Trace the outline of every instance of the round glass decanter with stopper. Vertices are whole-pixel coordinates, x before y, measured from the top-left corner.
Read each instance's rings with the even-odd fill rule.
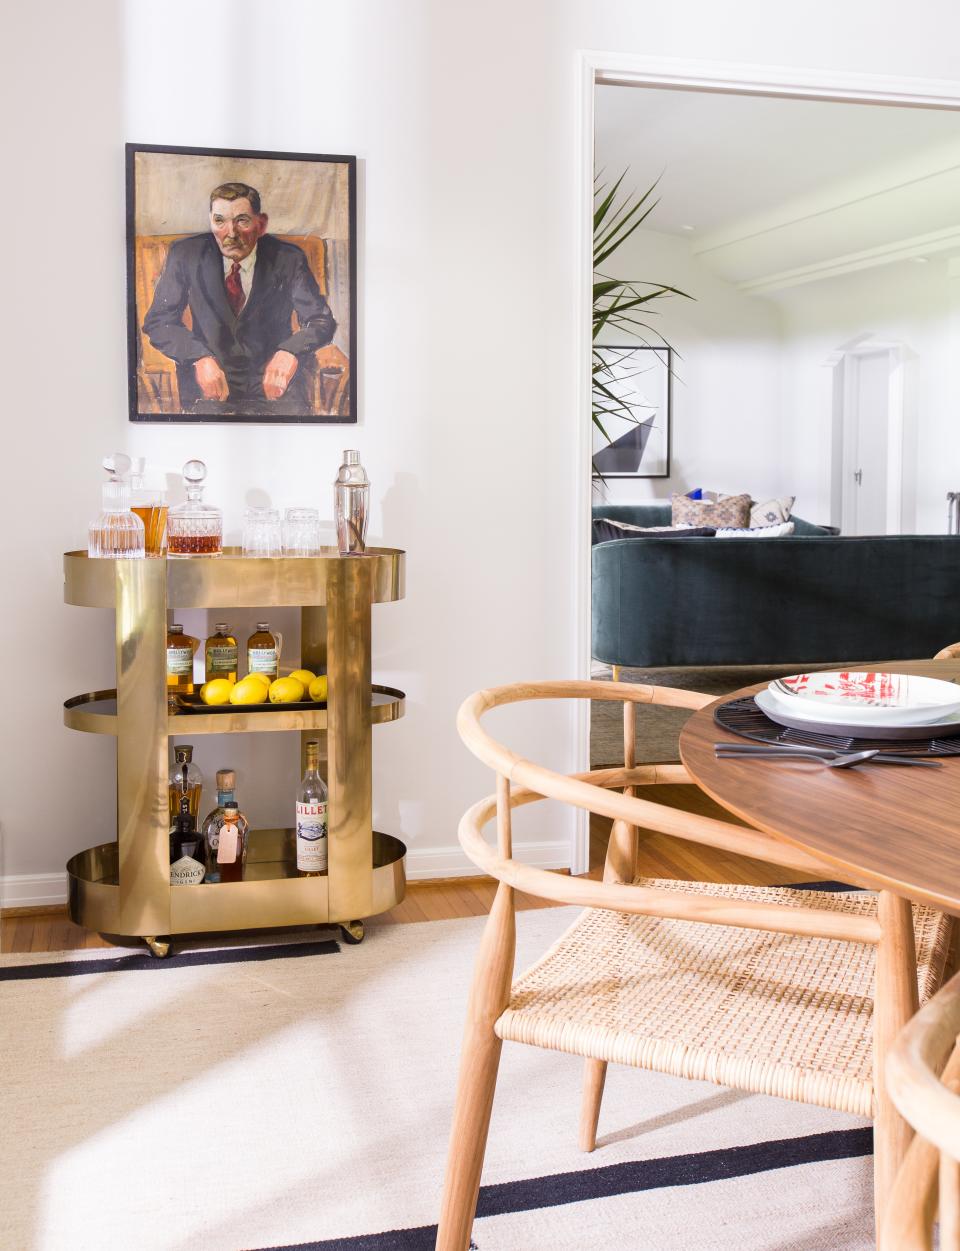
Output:
[[[203,501],[203,483],[207,475],[206,467],[202,461],[194,459],[184,465],[182,475],[187,497],[186,501],[169,510],[167,525],[168,537],[168,553],[169,557],[220,556],[222,552],[223,518],[221,509]]]
[[[131,496],[128,476],[131,466],[131,459],[123,453],[116,453],[103,459],[102,464],[110,476],[108,482],[102,485],[102,509],[100,514],[90,525],[88,535],[88,556],[94,558],[143,558],[145,554],[145,529],[142,521],[131,509]]]

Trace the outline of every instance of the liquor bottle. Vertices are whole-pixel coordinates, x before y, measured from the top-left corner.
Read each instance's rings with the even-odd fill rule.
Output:
[[[169,627],[166,643],[166,665],[168,704],[176,708],[176,695],[181,694],[193,694],[195,689],[193,674],[194,656],[199,646],[199,640],[184,633],[182,624],[174,623]]]
[[[205,649],[205,681],[221,678],[236,682],[238,675],[238,647],[236,638],[229,633],[227,623],[215,623],[215,634],[206,640]]]
[[[327,788],[318,771],[319,759],[319,741],[309,741],[306,745],[306,770],[297,792],[296,809],[296,860],[298,872],[306,876],[316,876],[327,872],[328,862],[327,817]]]
[[[222,552],[223,515],[219,507],[203,502],[203,483],[207,475],[206,467],[202,461],[190,460],[184,465],[182,473],[186,496],[186,501],[169,510],[167,519],[168,541],[168,553],[170,557],[183,558],[198,556],[220,556]]]
[[[203,882],[205,870],[200,858],[199,839],[194,820],[190,812],[190,801],[188,793],[182,793],[180,799],[178,812],[170,834],[170,885],[195,885]]]
[[[236,801],[228,801],[224,806],[224,815],[219,831],[216,860],[221,882],[237,882],[242,880],[247,847],[248,822],[240,812]]]
[[[360,555],[366,553],[365,541],[369,512],[369,479],[360,461],[359,450],[345,450],[343,462],[334,481],[335,515],[339,556]]]
[[[169,787],[169,807],[171,824],[180,810],[182,796],[186,793],[189,803],[189,810],[193,823],[193,829],[197,828],[203,782],[202,773],[192,760],[193,745],[183,745],[175,747],[175,767],[170,776]]]
[[[220,881],[219,870],[216,861],[220,827],[224,817],[226,804],[235,800],[235,772],[231,770],[218,770],[216,774],[217,786],[217,805],[208,815],[202,824],[203,847],[203,856],[206,867],[206,880],[212,882]]]
[[[269,622],[261,622],[256,624],[256,631],[247,639],[247,673],[261,672],[273,680],[278,676],[278,665],[282,643],[282,634],[270,632]]]

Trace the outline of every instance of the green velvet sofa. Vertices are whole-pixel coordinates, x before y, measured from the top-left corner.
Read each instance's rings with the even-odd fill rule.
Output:
[[[690,666],[810,663],[926,657],[960,638],[960,538],[952,536],[901,536],[849,537],[794,517],[795,535],[788,538],[631,538],[595,543],[592,554],[592,651],[595,659],[612,665],[646,668]],[[670,505],[594,505],[593,515],[641,526],[670,525]]]

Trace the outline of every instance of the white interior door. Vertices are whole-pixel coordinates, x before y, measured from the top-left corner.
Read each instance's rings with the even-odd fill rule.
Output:
[[[843,533],[851,535],[875,535],[888,533],[891,354],[888,350],[851,354],[846,358],[845,379],[843,479]]]

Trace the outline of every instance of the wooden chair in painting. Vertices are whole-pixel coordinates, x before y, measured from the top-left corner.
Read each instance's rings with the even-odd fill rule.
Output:
[[[636,766],[636,706],[648,703],[695,709],[712,702],[706,694],[625,683],[564,681],[520,684],[484,690],[469,698],[459,710],[458,729],[469,749],[496,772],[496,793],[470,807],[460,824],[459,841],[474,864],[500,882],[481,943],[469,1004],[437,1244],[438,1251],[466,1251],[470,1241],[502,1043],[512,1040],[585,1057],[579,1146],[594,1150],[607,1063],[616,1062],[875,1118],[875,1194],[878,1214],[909,1143],[910,1132],[876,1078],[899,1030],[942,980],[951,922],[939,913],[883,892],[829,892],[650,880],[637,876],[638,826],[780,865],[822,880],[832,876],[829,865],[762,832],[656,804],[636,794],[643,786],[691,781],[682,765]],[[624,702],[624,767],[563,776],[522,758],[486,734],[479,721],[488,710],[517,702],[569,698]],[[512,810],[547,797],[613,820],[603,882],[560,875],[522,865],[512,857]],[[514,891],[585,909],[548,955],[514,980]],[[481,830],[496,819],[497,846],[488,845]]]
[[[171,414],[181,410],[178,392],[175,362],[153,347],[141,329],[138,333],[140,354],[138,376],[141,412]],[[312,401],[317,416],[344,416],[349,400],[350,361],[341,350],[332,343],[316,351],[316,368]],[[141,316],[148,309],[171,244],[187,236],[173,234],[136,237],[134,265],[137,308]],[[302,249],[323,296],[328,294],[326,240],[310,235],[277,235],[281,241],[292,243]],[[189,307],[182,318],[189,329],[193,326]],[[296,313],[291,315],[291,330],[298,329]]]
[[[960,1029],[960,975],[956,976],[912,1018],[893,1046],[886,1065],[887,1086],[893,1103],[916,1133],[899,1170],[886,1206],[879,1251],[932,1251],[939,1212],[939,1251],[960,1251],[960,1046],[956,1045]]]

